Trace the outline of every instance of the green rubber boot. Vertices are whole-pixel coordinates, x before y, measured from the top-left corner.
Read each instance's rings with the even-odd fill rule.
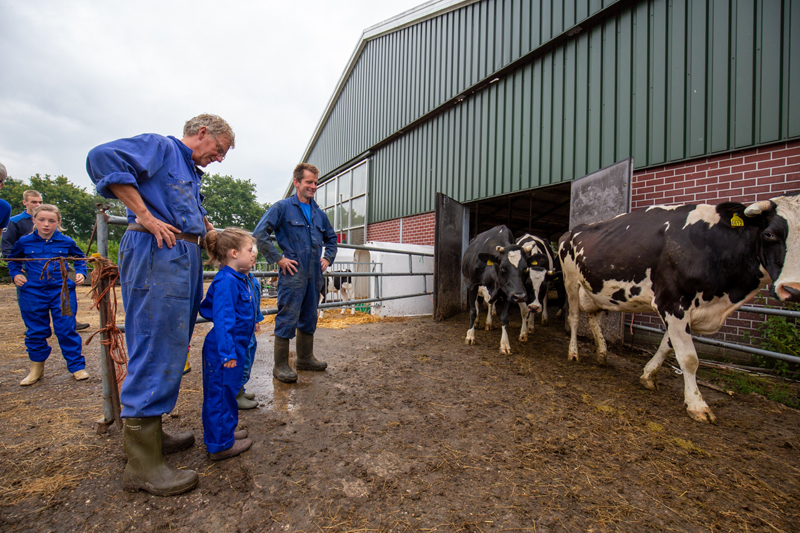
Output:
[[[190,432],[170,434],[163,430],[163,426],[162,425],[161,440],[162,454],[166,455],[185,450],[192,446],[195,442],[195,438],[194,434]]]
[[[312,371],[324,371],[327,367],[327,363],[318,360],[314,357],[313,348],[314,335],[306,333],[297,329],[296,350],[297,348],[297,362],[296,364],[297,370]]]
[[[242,387],[238,393],[236,397],[237,404],[239,410],[247,410],[255,408],[258,406],[258,402],[250,399],[246,398],[243,387]]]
[[[273,375],[275,379],[284,383],[293,383],[297,381],[297,374],[289,365],[289,339],[278,337],[276,334],[274,345],[274,362]]]
[[[189,491],[197,486],[199,479],[195,471],[186,469],[182,470],[170,467],[164,460],[162,453],[162,421],[160,416],[155,417],[133,418],[125,418],[124,437],[124,448],[128,460],[123,476],[123,488],[128,491],[134,491],[143,490],[158,496],[168,496],[180,494]]]

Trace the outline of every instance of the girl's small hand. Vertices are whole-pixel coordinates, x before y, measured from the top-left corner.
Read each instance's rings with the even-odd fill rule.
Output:
[[[21,287],[26,283],[27,283],[27,279],[25,275],[21,274],[19,274],[14,277],[14,282],[16,286]]]
[[[230,360],[223,364],[224,367],[227,368],[235,368],[236,366],[236,360],[234,359],[232,360]]]
[[[255,331],[257,334],[260,330],[260,323],[256,323],[255,326]]]
[[[75,281],[76,285],[81,285],[85,279],[84,275],[79,273],[75,275]]]

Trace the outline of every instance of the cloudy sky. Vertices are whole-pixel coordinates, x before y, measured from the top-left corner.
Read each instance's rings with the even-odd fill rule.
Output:
[[[148,132],[180,137],[185,120],[203,112],[218,114],[232,124],[238,144],[223,163],[213,163],[205,170],[255,182],[260,202],[278,201],[288,185],[292,167],[298,163],[348,61],[365,29],[425,2],[421,0],[327,0],[213,2],[202,0],[0,0],[0,160],[13,178],[26,179],[35,173],[66,176],[73,182],[90,190],[92,185],[85,171],[85,156],[91,148],[106,141]]]

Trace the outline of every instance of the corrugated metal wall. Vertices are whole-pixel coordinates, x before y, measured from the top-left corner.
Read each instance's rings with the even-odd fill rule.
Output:
[[[318,166],[324,175],[495,72],[605,7],[617,0],[537,0],[485,0],[376,39],[367,43],[313,149],[308,160]]]
[[[688,1],[651,0],[633,3],[552,49],[378,150],[373,159],[369,220],[373,222],[431,211],[436,190],[465,202],[573,179],[633,154],[638,168],[800,136],[800,2],[789,0]],[[373,41],[365,51],[312,154],[312,160],[326,173],[487,76],[606,6],[598,2],[487,0]]]

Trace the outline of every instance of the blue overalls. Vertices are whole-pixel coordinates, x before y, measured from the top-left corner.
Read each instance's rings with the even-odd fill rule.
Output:
[[[73,373],[85,368],[85,360],[81,352],[82,339],[75,330],[77,306],[75,283],[71,280],[67,281],[70,305],[72,312],[71,316],[63,316],[61,312],[61,301],[62,279],[59,263],[54,261],[48,265],[47,272],[43,275],[43,269],[47,259],[55,257],[84,257],[83,253],[74,240],[56,231],[51,238],[45,241],[39,235],[37,230],[20,238],[13,246],[8,258],[27,258],[42,259],[42,261],[9,261],[9,273],[12,278],[24,271],[27,281],[19,290],[19,304],[22,317],[27,329],[25,343],[31,362],[43,362],[48,359],[51,349],[46,340],[53,334],[50,327],[50,317],[69,372]],[[87,272],[85,261],[74,261],[75,272],[86,276]]]
[[[243,367],[248,345],[254,333],[257,306],[260,301],[254,293],[248,277],[227,266],[223,266],[215,276],[200,306],[200,315],[213,322],[213,327],[206,336],[203,346],[203,407],[202,414],[205,444],[209,453],[216,453],[230,448],[234,443],[234,432],[238,423],[238,404],[235,398],[242,385]],[[236,366],[228,369],[223,366],[228,360],[237,360]]]
[[[170,250],[165,243],[159,250],[153,234],[127,230],[120,243],[119,266],[124,307],[128,356],[128,372],[121,391],[122,417],[151,417],[170,412],[176,404],[187,353],[202,296],[202,260],[200,246],[180,239]],[[191,160],[192,150],[174,137],[146,134],[115,141],[94,148],[87,157],[87,171],[101,196],[115,198],[108,185],[130,185],[137,188],[147,208],[155,217],[189,235],[202,236],[206,234],[200,189],[202,173]],[[135,223],[135,215],[128,209],[128,223]]]
[[[275,321],[275,336],[289,339],[295,337],[297,329],[312,335],[316,331],[319,295],[323,282],[323,275],[320,264],[324,245],[325,258],[332,264],[337,252],[336,235],[325,213],[311,200],[311,222],[307,220],[300,207],[300,203],[296,195],[275,203],[260,220],[253,234],[256,238],[259,250],[271,263],[276,263],[282,256],[269,239],[269,235],[274,232],[284,257],[297,261],[297,271],[294,275],[284,274],[279,268],[277,305],[278,311]]]
[[[242,387],[244,387],[249,380],[251,371],[254,361],[257,344],[256,337],[254,332],[247,347],[243,364],[243,368]],[[261,286],[256,277],[249,273],[247,276],[253,290],[254,298],[254,303],[256,314],[256,323],[259,323],[265,319],[260,309],[261,293]]]

